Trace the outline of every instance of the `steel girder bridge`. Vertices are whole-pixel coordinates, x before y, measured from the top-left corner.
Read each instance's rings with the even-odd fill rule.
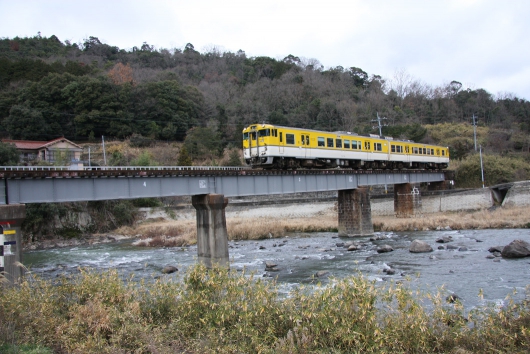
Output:
[[[66,167],[0,167],[0,205],[13,204],[67,202],[158,197],[187,196],[210,194],[219,194],[229,197],[348,190],[364,186],[402,184],[412,184],[428,182],[441,182],[452,178],[447,171],[421,170],[357,170],[341,169],[319,170],[256,170],[239,167],[116,167],[108,167],[86,168],[82,170],[70,170]]]

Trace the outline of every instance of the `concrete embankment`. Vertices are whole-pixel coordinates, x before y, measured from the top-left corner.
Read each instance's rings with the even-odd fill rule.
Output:
[[[472,189],[454,189],[438,191],[424,191],[412,197],[418,198],[421,205],[421,213],[426,214],[457,211],[486,209],[495,206],[530,206],[530,181],[520,181],[486,188]],[[270,196],[258,196],[243,198],[231,198],[226,211],[285,204],[301,204],[328,203],[332,204],[337,202],[337,192],[321,192],[319,193],[305,193]],[[372,215],[387,216],[394,215],[394,199],[393,190],[390,186],[387,190],[373,188],[371,199]]]

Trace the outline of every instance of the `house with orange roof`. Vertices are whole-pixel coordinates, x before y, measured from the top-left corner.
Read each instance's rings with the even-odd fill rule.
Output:
[[[82,169],[83,163],[81,160],[81,155],[83,148],[79,145],[74,143],[63,137],[47,141],[14,140],[2,139],[2,142],[15,145],[20,154],[20,161],[26,164],[32,164],[41,161],[55,164],[68,165],[72,167],[76,166]]]

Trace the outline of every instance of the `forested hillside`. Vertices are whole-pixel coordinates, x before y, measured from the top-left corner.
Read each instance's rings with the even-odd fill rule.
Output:
[[[472,116],[476,115],[479,126],[479,143],[491,153],[517,155],[528,160],[530,124],[530,102],[512,95],[496,97],[482,89],[467,89],[455,78],[442,87],[432,87],[401,72],[392,78],[385,78],[356,67],[342,67],[326,68],[315,59],[306,59],[291,55],[281,59],[265,57],[247,57],[244,51],[223,52],[214,47],[202,54],[190,43],[183,48],[157,49],[147,43],[127,50],[103,43],[97,37],[90,37],[81,44],[62,42],[55,35],[48,38],[38,36],[27,38],[0,38],[0,134],[2,138],[43,140],[63,136],[77,142],[106,138],[126,139],[132,136],[161,141],[183,141],[195,126],[201,137],[214,142],[218,154],[231,145],[239,147],[241,128],[249,123],[264,122],[331,131],[340,130],[353,131],[364,134],[377,132],[372,121],[379,115],[386,118],[383,133],[390,136],[450,145],[453,158],[462,158],[474,150]]]

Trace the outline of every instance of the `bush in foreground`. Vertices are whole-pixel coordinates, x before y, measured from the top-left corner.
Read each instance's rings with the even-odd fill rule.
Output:
[[[530,347],[530,309],[528,303],[512,303],[499,310],[485,308],[466,314],[459,304],[446,304],[442,292],[435,295],[417,293],[400,284],[377,285],[361,276],[332,281],[332,286],[298,289],[286,297],[280,294],[274,282],[244,274],[235,274],[223,268],[209,270],[199,264],[188,270],[180,281],[157,281],[147,282],[123,281],[115,270],[102,273],[84,270],[71,279],[63,278],[54,283],[29,278],[18,287],[4,289],[0,295],[0,345],[29,344],[51,348],[58,352],[81,353],[355,353],[455,353],[524,352]]]

